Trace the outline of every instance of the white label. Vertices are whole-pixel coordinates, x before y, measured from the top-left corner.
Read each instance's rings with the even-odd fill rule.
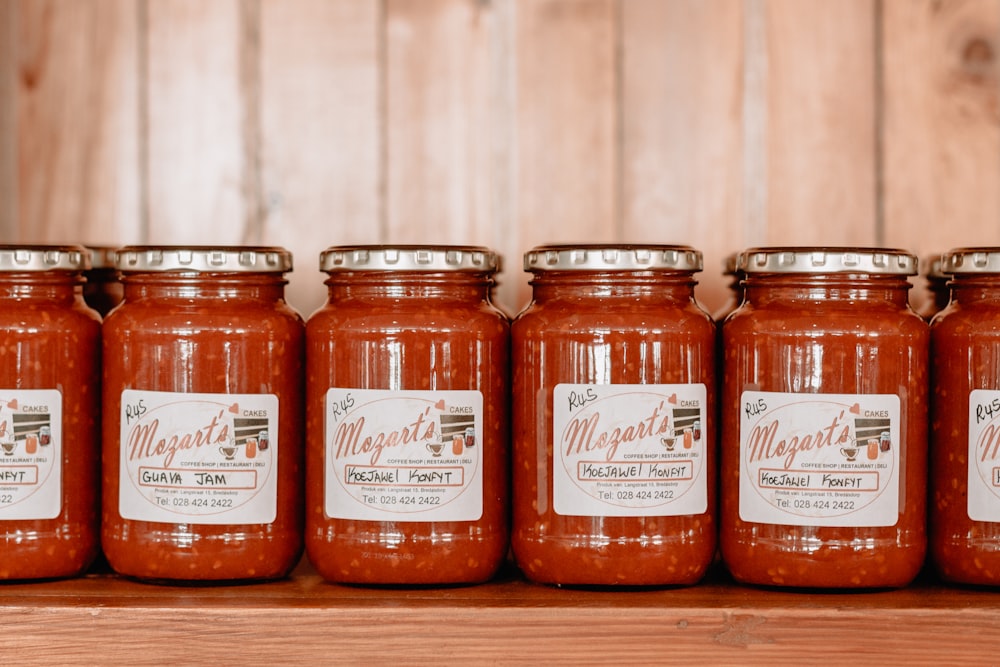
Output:
[[[707,510],[706,425],[706,386],[699,384],[660,385],[610,385],[558,384],[553,390],[553,508],[557,514],[571,516],[670,516],[700,514]]]
[[[978,389],[971,391],[969,400],[968,479],[967,509],[969,518],[976,521],[1000,522],[1000,391]]]
[[[483,397],[479,391],[399,391],[331,388],[327,392],[325,410],[325,510],[328,517],[343,519],[412,522],[451,521],[474,521],[481,518],[483,505]]]
[[[270,394],[203,394],[126,390],[122,392],[120,423],[121,445],[120,453],[119,512],[124,519],[172,523],[213,524],[266,524],[275,521],[277,508],[278,397]]]
[[[759,523],[809,526],[882,527],[895,525],[899,515],[900,403],[897,395],[809,394],[745,391],[741,400],[739,513],[742,520]]]
[[[0,520],[32,520],[53,519],[60,515],[62,504],[62,397],[58,389],[46,390],[0,390]]]

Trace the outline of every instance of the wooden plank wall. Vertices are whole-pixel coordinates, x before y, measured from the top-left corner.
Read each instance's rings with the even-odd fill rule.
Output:
[[[325,298],[317,255],[327,245],[347,243],[473,243],[493,246],[506,257],[498,299],[515,312],[530,295],[520,262],[523,251],[542,242],[665,242],[694,244],[707,257],[697,296],[710,311],[725,301],[724,257],[750,245],[823,243],[902,246],[923,256],[962,244],[1000,245],[1000,0],[212,0],[0,0],[0,241],[111,243],[272,243],[287,246],[297,258],[288,298],[307,315]]]

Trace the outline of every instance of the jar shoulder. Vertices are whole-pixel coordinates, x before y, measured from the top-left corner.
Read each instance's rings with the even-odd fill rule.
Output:
[[[474,305],[433,305],[407,302],[399,304],[386,304],[378,305],[357,303],[343,304],[327,304],[312,314],[306,323],[307,333],[318,334],[323,332],[407,330],[411,331],[478,330],[494,331],[502,333],[509,330],[510,320],[503,312],[486,302]]]
[[[944,332],[974,330],[978,333],[1000,332],[1000,301],[976,301],[968,303],[961,303],[953,301],[947,306],[936,314],[931,321],[932,332]]]
[[[54,306],[50,303],[26,302],[7,304],[0,310],[0,331],[21,331],[27,328],[54,331],[100,331],[102,319],[99,314],[81,301],[77,302],[67,302]]]
[[[798,332],[819,333],[823,332],[864,335],[880,334],[925,337],[929,334],[929,325],[914,311],[907,307],[872,306],[853,304],[842,304],[838,305],[802,303],[784,306],[755,307],[745,304],[729,315],[720,325],[723,333],[729,335],[742,332],[787,334]]]
[[[600,329],[616,331],[647,331],[651,330],[699,332],[714,336],[716,324],[711,316],[695,303],[675,304],[647,304],[638,302],[622,306],[604,306],[575,307],[567,303],[540,303],[532,302],[512,321],[512,330],[522,333],[560,328],[570,332],[583,332],[589,329]]]
[[[301,315],[284,301],[253,303],[220,301],[214,305],[196,304],[172,304],[167,306],[153,302],[123,302],[104,318],[103,327],[105,334],[116,332],[141,332],[152,335],[166,335],[187,334],[216,330],[255,330],[264,331],[283,330],[293,333],[303,331],[305,323]]]

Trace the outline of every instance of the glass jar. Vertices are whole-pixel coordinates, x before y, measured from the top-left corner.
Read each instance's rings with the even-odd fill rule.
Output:
[[[0,246],[0,580],[70,577],[84,573],[99,552],[100,316],[82,300],[83,273],[89,265],[89,254],[79,246]]]
[[[104,481],[102,542],[110,566],[120,574],[151,580],[182,581],[262,580],[283,577],[296,563],[302,551],[303,405],[304,322],[284,300],[285,273],[291,270],[291,255],[283,249],[266,247],[186,247],[148,246],[120,248],[115,259],[124,284],[124,302],[109,314],[104,323]]]
[[[518,565],[528,579],[542,583],[576,585],[658,585],[695,583],[702,578],[715,553],[715,323],[694,301],[694,273],[702,269],[702,254],[686,246],[554,246],[539,246],[524,255],[524,269],[532,273],[533,299],[512,324],[513,412],[513,551]]]
[[[957,248],[945,254],[942,268],[951,275],[951,302],[931,323],[932,394],[930,540],[931,559],[942,578],[956,583],[1000,585],[1000,415],[1000,248]]]
[[[745,276],[745,302],[722,325],[724,355],[722,404],[720,545],[724,562],[737,581],[767,585],[834,588],[900,587],[910,582],[921,569],[925,552],[928,326],[907,304],[908,276],[916,274],[916,257],[898,249],[816,248],[758,248],[742,252],[738,263]]]
[[[85,301],[103,317],[123,299],[123,289],[115,264],[115,254],[116,248],[107,246],[88,246],[91,256],[91,267],[84,273],[86,280],[83,290]]]
[[[320,269],[328,274],[328,301],[307,323],[307,416],[306,549],[313,566],[327,581],[376,584],[447,584],[484,582],[496,574],[507,553],[509,533],[508,501],[509,431],[508,398],[509,321],[488,299],[499,257],[487,248],[452,246],[352,246],[329,248],[321,254]]]

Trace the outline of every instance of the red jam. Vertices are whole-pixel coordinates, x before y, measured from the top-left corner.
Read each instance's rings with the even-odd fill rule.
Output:
[[[907,277],[916,273],[916,258],[902,251],[877,249],[773,248],[742,252],[738,267],[745,272],[745,302],[722,324],[724,349],[721,457],[721,551],[725,563],[737,581],[767,585],[832,588],[900,587],[910,582],[922,567],[925,551],[928,325],[907,306]]]
[[[931,327],[932,394],[930,538],[931,559],[943,579],[957,583],[1000,585],[1000,369],[1000,248],[959,248],[945,254],[942,266],[951,276],[952,302],[933,319]]]
[[[321,254],[321,270],[328,272],[329,301],[307,322],[307,424],[306,549],[313,566],[327,581],[372,584],[454,584],[483,582],[496,574],[508,551],[508,380],[509,322],[488,300],[499,258],[489,249],[474,247],[397,247],[365,246],[330,248]]]
[[[117,573],[150,580],[183,581],[261,580],[282,577],[294,567],[302,551],[303,403],[304,321],[284,302],[284,274],[291,269],[291,254],[279,248],[131,247],[118,250],[117,263],[125,286],[124,302],[105,319],[103,517],[102,543],[109,563]]]
[[[542,246],[525,254],[525,269],[533,273],[533,300],[512,324],[513,414],[513,552],[525,577],[540,583],[575,585],[652,585],[693,584],[702,578],[715,554],[715,324],[694,300],[694,273],[702,269],[701,253],[683,246]]]
[[[37,579],[75,576],[84,572],[99,551],[100,317],[82,299],[83,272],[89,264],[87,251],[77,246],[1,246],[0,251],[0,579]]]

